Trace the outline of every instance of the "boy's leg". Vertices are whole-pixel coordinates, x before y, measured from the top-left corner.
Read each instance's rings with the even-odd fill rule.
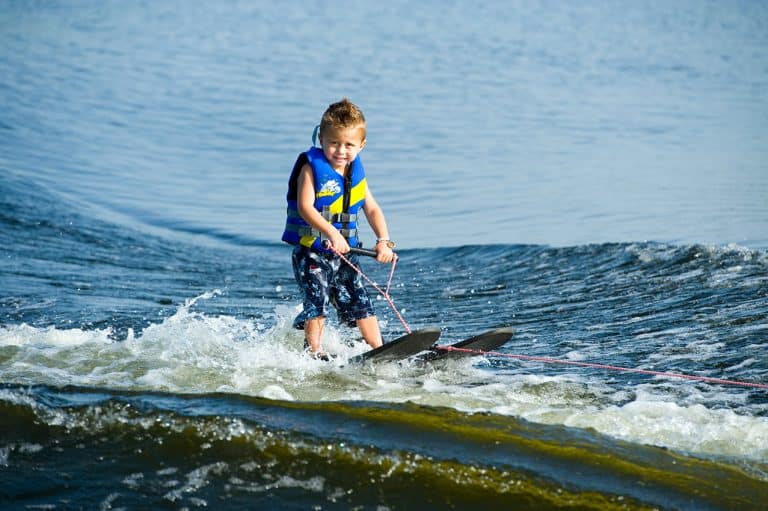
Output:
[[[307,249],[297,247],[293,253],[293,266],[295,277],[303,298],[303,310],[294,321],[294,327],[305,331],[305,343],[313,354],[322,354],[321,340],[324,324],[324,319],[329,303],[329,293],[328,276],[331,269],[323,258]]]
[[[321,340],[324,323],[324,317],[320,316],[320,317],[311,318],[304,321],[304,326],[305,340],[308,345],[311,352],[316,353],[321,352]]]
[[[347,264],[341,264],[332,282],[331,289],[332,302],[339,314],[340,320],[348,326],[356,325],[365,341],[374,349],[382,345],[382,339],[378,323],[371,300],[368,294],[361,276]],[[353,265],[359,266],[356,255],[348,258]]]
[[[374,349],[380,347],[382,344],[382,338],[376,316],[368,316],[368,317],[356,320],[357,325],[365,341]]]

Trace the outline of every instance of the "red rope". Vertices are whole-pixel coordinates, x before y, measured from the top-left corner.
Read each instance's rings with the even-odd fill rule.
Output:
[[[396,257],[395,257],[392,262],[391,268],[389,276],[385,293],[388,297],[391,286],[398,258]]]
[[[461,352],[479,355],[491,355],[501,357],[540,362],[610,370],[692,380],[713,383],[768,389],[768,384],[755,383],[685,374],[623,367],[604,364],[571,361],[544,357],[513,354],[453,347],[449,345],[438,345],[433,348],[440,350]],[[393,259],[386,290],[383,290],[360,269],[342,254],[332,247],[331,248],[336,254],[383,296],[408,334],[411,330],[394,304],[389,293],[395,269],[397,258]]]
[[[347,264],[378,291],[385,299],[405,329],[406,333],[410,334],[411,330],[394,304],[394,303],[389,294],[389,291],[394,273],[397,258],[393,259],[392,265],[386,290],[385,292],[359,268],[353,264],[350,260],[331,246],[330,248]]]
[[[570,361],[537,356],[531,356],[516,354],[511,354],[454,347],[446,345],[439,345],[434,348],[445,351],[455,351],[480,355],[480,354],[547,363],[552,363],[627,372],[692,380],[696,380],[705,382],[744,386],[764,389],[768,389],[768,384],[755,383],[693,375],[623,367],[603,364]]]

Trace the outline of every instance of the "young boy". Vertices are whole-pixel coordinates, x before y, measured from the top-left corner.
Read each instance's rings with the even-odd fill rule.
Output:
[[[357,256],[349,253],[351,247],[358,247],[358,215],[361,209],[377,238],[376,249],[378,262],[384,263],[391,262],[395,256],[384,215],[369,189],[359,154],[366,144],[366,125],[362,110],[345,98],[328,106],[322,117],[319,129],[320,148],[314,147],[299,155],[289,179],[288,202],[286,226],[282,240],[295,246],[292,256],[294,274],[303,298],[303,310],[294,321],[294,326],[305,331],[305,345],[315,357],[328,360],[321,348],[321,338],[325,319],[331,304],[336,308],[340,321],[350,326],[356,324],[366,342],[373,348],[381,346],[382,339],[372,303],[359,274],[339,257],[336,252],[343,254],[358,267]]]

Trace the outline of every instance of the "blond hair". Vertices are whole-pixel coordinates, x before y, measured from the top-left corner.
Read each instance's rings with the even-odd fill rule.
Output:
[[[346,97],[341,100],[328,106],[321,119],[319,130],[321,138],[328,128],[348,128],[361,126],[363,129],[363,139],[365,139],[365,118],[360,108],[350,101]]]

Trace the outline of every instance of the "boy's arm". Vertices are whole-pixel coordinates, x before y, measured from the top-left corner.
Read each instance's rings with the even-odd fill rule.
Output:
[[[310,165],[306,163],[302,168],[299,175],[297,185],[298,189],[297,194],[297,208],[300,215],[310,226],[324,234],[327,239],[331,242],[333,248],[341,253],[349,253],[349,246],[346,240],[337,229],[324,218],[314,207],[315,195],[314,181]]]
[[[370,189],[366,189],[365,202],[363,208],[367,220],[376,235],[377,239],[389,240],[389,233],[385,217],[382,210],[373,196]],[[377,255],[376,259],[380,262],[385,263],[391,262],[395,257],[391,248],[384,242],[377,242],[376,247]]]

